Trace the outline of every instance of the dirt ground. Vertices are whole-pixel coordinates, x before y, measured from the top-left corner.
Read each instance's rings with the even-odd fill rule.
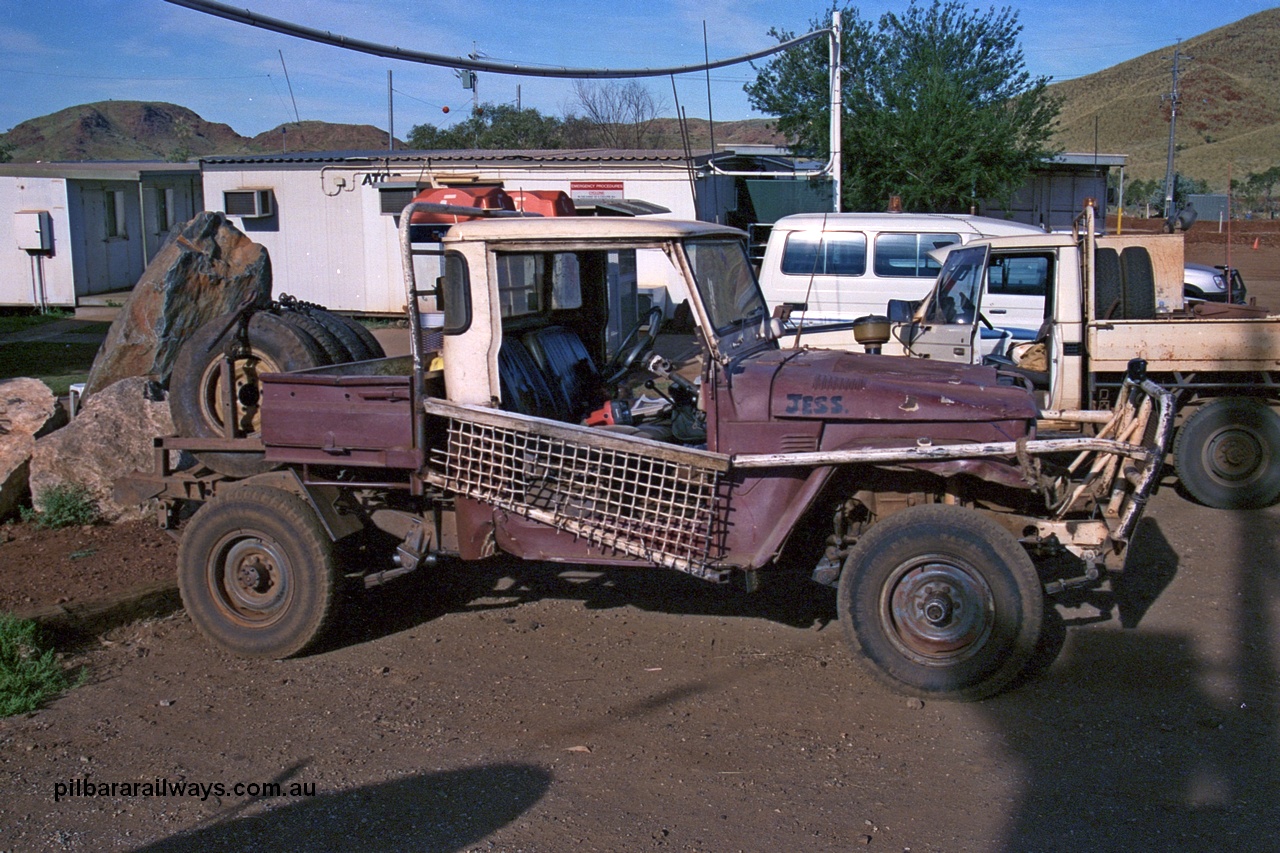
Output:
[[[1167,487],[1154,498],[1116,590],[1063,609],[1057,660],[1031,684],[981,704],[913,703],[880,687],[857,668],[834,621],[834,594],[796,573],[750,597],[665,571],[597,572],[495,561],[481,566],[446,566],[375,589],[348,604],[337,636],[320,652],[284,663],[239,661],[211,649],[182,613],[121,628],[68,653],[68,665],[85,667],[86,683],[33,714],[0,722],[0,850],[174,850],[689,851],[866,850],[899,851],[1262,850],[1272,848],[1280,814],[1280,690],[1280,509],[1227,513],[1195,506]],[[142,523],[51,532],[16,523],[0,527],[0,610],[89,601],[144,582],[172,578],[177,545],[168,534]],[[1232,258],[1260,303],[1280,308],[1280,227],[1233,236]],[[1225,247],[1212,232],[1188,241],[1188,260],[1222,264]],[[283,797],[236,790],[235,784],[281,783]],[[196,795],[173,793],[177,783],[206,786]]]
[[[1228,513],[1195,506],[1167,487],[1154,498],[1118,589],[1062,611],[1061,655],[1039,678],[1015,691],[978,704],[909,701],[878,686],[855,666],[834,618],[834,595],[797,574],[751,596],[664,571],[596,572],[505,562],[439,568],[362,595],[346,610],[339,635],[321,652],[281,663],[239,660],[212,650],[183,614],[118,629],[69,655],[68,663],[86,668],[87,682],[33,715],[0,721],[0,850],[179,850],[684,851],[870,850],[895,851],[1263,850],[1272,847],[1280,815],[1280,782],[1273,770],[1280,743],[1280,509]],[[279,798],[233,786],[272,782],[285,786]],[[207,795],[172,793],[177,783],[200,783]]]

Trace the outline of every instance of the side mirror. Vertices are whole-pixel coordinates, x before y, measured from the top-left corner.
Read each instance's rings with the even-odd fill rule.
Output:
[[[798,311],[802,312],[808,310],[808,303],[800,302],[787,302],[776,305],[773,311],[773,318],[777,319],[785,323],[789,320],[792,313]]]
[[[919,305],[916,301],[897,299],[890,299],[887,305],[887,316],[890,324],[903,324],[911,322]]]

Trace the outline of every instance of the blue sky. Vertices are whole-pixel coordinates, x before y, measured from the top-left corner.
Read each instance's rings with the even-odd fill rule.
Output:
[[[471,99],[451,70],[367,56],[272,33],[157,0],[0,0],[0,132],[24,120],[75,105],[107,99],[165,101],[189,107],[209,121],[226,123],[242,135],[254,135],[294,119],[294,101],[300,119],[371,124],[388,127],[387,71],[393,72],[395,134],[403,139],[415,123],[447,124],[465,114]],[[703,22],[711,59],[753,52],[775,43],[767,34],[771,26],[803,33],[812,19],[826,16],[829,3],[821,0],[551,0],[409,0],[226,0],[228,5],[358,39],[449,56],[478,50],[492,60],[577,67],[658,67],[698,63],[703,58]],[[1276,4],[1249,0],[1133,0],[1008,3],[1019,12],[1028,71],[1061,80],[1084,75],[1227,24]],[[560,116],[571,101],[570,81],[481,74],[480,100],[515,103]],[[754,117],[741,87],[755,77],[749,66],[741,65],[711,72],[711,108],[716,121]],[[677,78],[678,100],[689,116],[707,117],[708,80],[698,73]],[[907,8],[905,0],[856,3],[865,19]],[[675,115],[670,78],[648,81],[668,115]]]

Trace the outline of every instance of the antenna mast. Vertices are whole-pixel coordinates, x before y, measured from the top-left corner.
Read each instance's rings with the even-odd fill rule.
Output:
[[[1162,98],[1170,101],[1170,125],[1167,158],[1167,166],[1165,187],[1164,216],[1167,222],[1174,214],[1175,174],[1174,170],[1175,138],[1176,120],[1180,105],[1180,95],[1178,82],[1179,74],[1180,48],[1175,47],[1172,71],[1172,92]]]

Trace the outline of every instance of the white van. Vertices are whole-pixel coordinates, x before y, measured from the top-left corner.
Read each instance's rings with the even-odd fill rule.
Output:
[[[968,215],[885,213],[791,214],[778,220],[771,231],[760,270],[760,283],[771,312],[783,304],[806,304],[807,310],[793,312],[792,319],[808,324],[851,321],[869,314],[886,314],[889,299],[920,300],[930,292],[940,267],[927,253],[943,246],[989,237],[1044,233],[1039,227],[1016,222]],[[983,301],[995,325],[1038,328],[1042,320],[1042,308],[1023,318],[1023,298],[1003,304],[999,295],[992,293]]]

